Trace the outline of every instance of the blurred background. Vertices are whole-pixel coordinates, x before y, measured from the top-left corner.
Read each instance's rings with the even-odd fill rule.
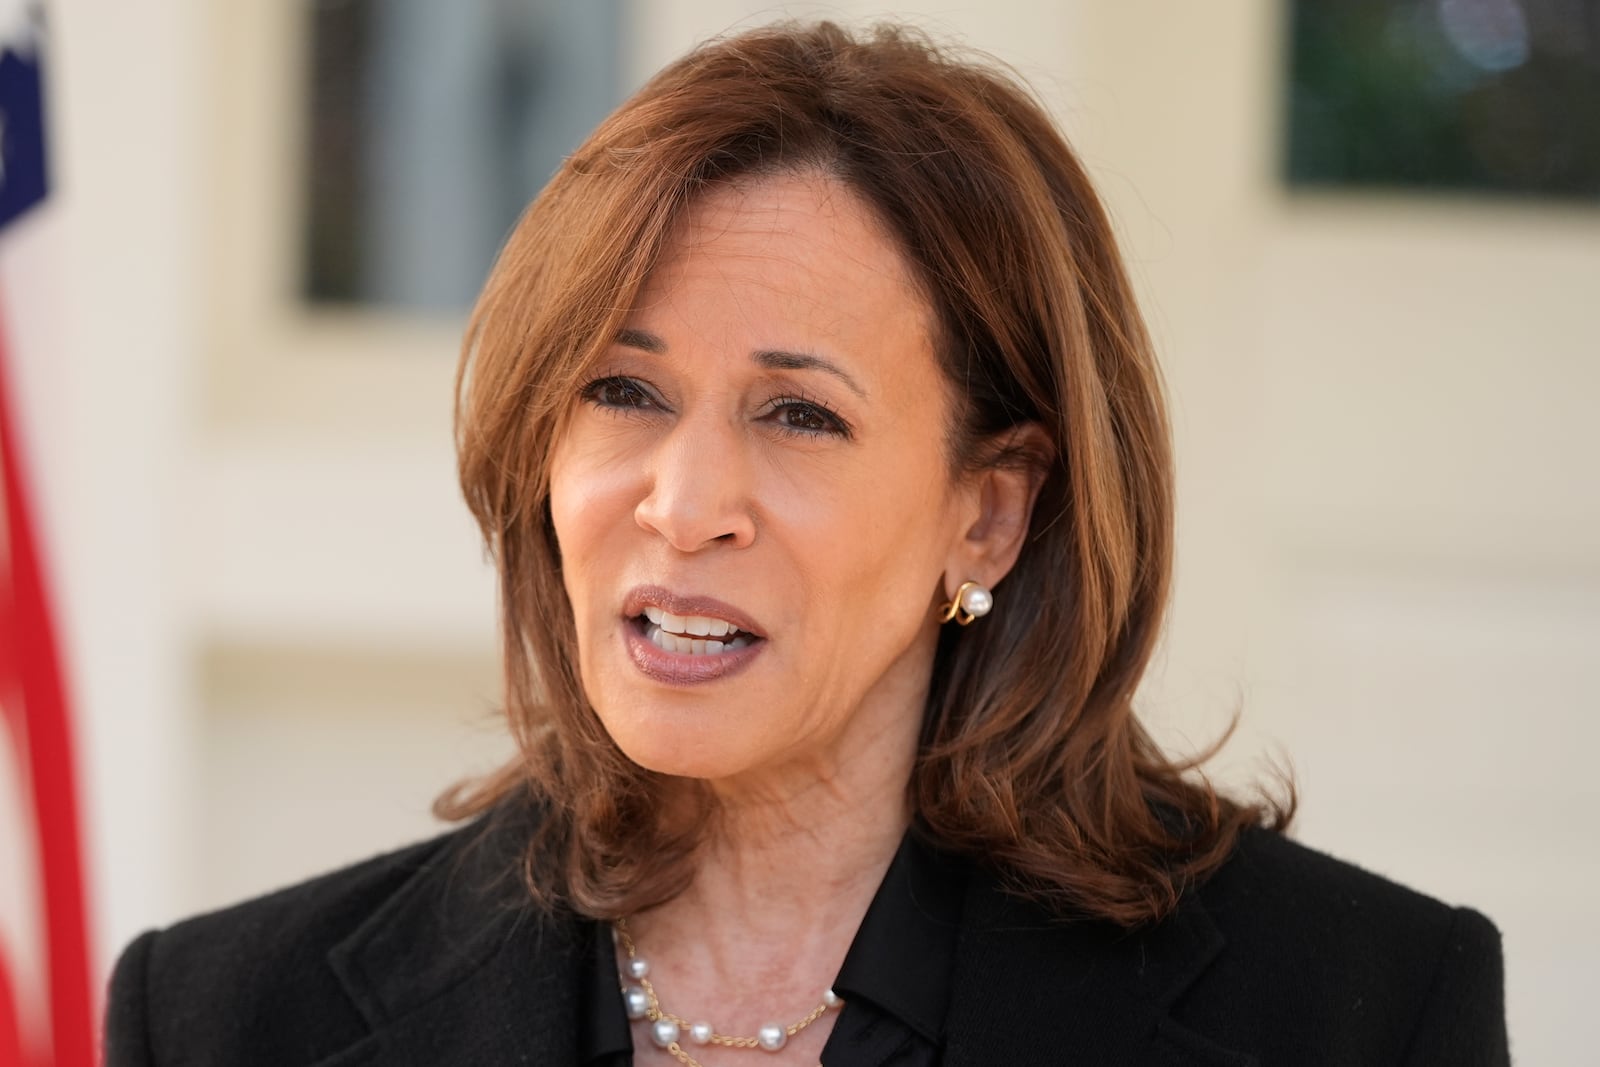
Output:
[[[1115,216],[1168,374],[1180,467],[1179,577],[1167,637],[1142,701],[1157,734],[1181,752],[1200,748],[1242,716],[1213,774],[1240,787],[1287,763],[1303,795],[1298,838],[1437,896],[1485,910],[1504,930],[1513,1049],[1522,1063],[1577,1064],[1600,935],[1592,888],[1600,881],[1600,484],[1600,4],[1592,0],[1249,0],[1204,4],[1119,0],[762,4],[723,0],[146,0],[49,3],[46,90],[52,198],[6,240],[0,270],[76,714],[97,969],[139,932],[437,831],[427,808],[440,789],[501,759],[493,581],[453,479],[449,400],[456,347],[469,303],[515,214],[591,126],[654,70],[704,37],[781,17],[904,18],[1008,62],[1040,92],[1088,164]]]

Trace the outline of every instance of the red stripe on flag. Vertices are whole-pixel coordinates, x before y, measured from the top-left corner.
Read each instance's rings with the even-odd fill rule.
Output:
[[[0,955],[0,1067],[25,1064],[19,1021],[15,1010],[17,1002],[14,986],[9,978],[4,957]]]
[[[4,499],[0,519],[8,529],[11,598],[0,598],[0,611],[10,610],[12,616],[0,629],[16,637],[13,687],[21,692],[34,809],[38,823],[39,867],[42,879],[54,1067],[94,1067],[96,1047],[75,772],[63,677],[29,497],[19,437],[7,385],[3,321],[0,321],[0,462],[3,466]]]

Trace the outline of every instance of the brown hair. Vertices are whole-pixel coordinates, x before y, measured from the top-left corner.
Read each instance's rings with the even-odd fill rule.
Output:
[[[939,844],[998,866],[1014,888],[1053,907],[1132,925],[1167,914],[1185,887],[1223,863],[1242,827],[1258,822],[1286,823],[1293,806],[1240,805],[1190,775],[1198,762],[1167,758],[1134,718],[1130,701],[1158,636],[1172,564],[1172,469],[1157,367],[1104,211],[1078,159],[1029,92],[988,64],[954,57],[913,32],[888,26],[859,37],[828,23],[776,25],[707,44],[665,69],[599,127],[531,205],[499,257],[471,320],[458,381],[458,442],[462,487],[499,567],[508,714],[522,755],[495,775],[441,798],[440,812],[464,818],[519,792],[532,794],[544,813],[528,847],[526,873],[536,898],[598,916],[623,915],[681,892],[711,803],[665,818],[666,780],[626,760],[589,707],[574,662],[575,631],[548,509],[549,459],[585,367],[614,336],[680,213],[710,186],[779,171],[818,167],[856,191],[898,238],[937,314],[938,354],[956,402],[950,454],[959,468],[999,462],[992,444],[1009,428],[1036,422],[1053,442],[1029,536],[1008,582],[1004,608],[971,627],[942,632],[910,796],[918,827]]]

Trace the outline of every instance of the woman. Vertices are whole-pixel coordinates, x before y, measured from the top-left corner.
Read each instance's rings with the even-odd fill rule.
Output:
[[[1498,939],[1492,925],[1286,842],[1287,810],[1222,798],[1157,749],[1132,716],[1131,698],[1157,637],[1171,563],[1171,470],[1156,368],[1104,213],[1078,161],[1036,104],[1004,76],[890,29],[859,39],[827,24],[764,29],[706,46],[663,72],[599,128],[532,205],[491,273],[465,347],[458,411],[462,485],[500,568],[508,710],[522,756],[496,776],[445,800],[444,812],[478,820],[446,837],[134,942],[114,977],[107,1033],[110,1063],[742,1065],[1506,1063]]]

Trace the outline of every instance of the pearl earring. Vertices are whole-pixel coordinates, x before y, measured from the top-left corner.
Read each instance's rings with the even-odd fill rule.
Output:
[[[988,588],[975,581],[966,581],[961,584],[952,600],[941,609],[940,622],[957,621],[960,626],[967,626],[976,618],[987,614],[992,610],[994,602],[992,593]]]

